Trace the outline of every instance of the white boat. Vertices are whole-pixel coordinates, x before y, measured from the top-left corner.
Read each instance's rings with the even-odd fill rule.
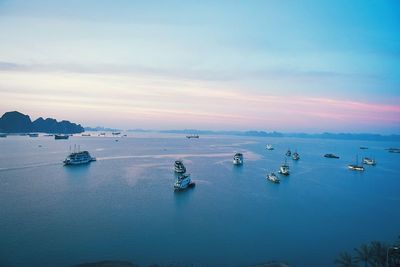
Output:
[[[279,173],[283,175],[287,175],[286,176],[290,174],[289,169],[289,164],[288,166],[287,162],[285,158],[285,163],[280,166]]]
[[[291,151],[289,148],[286,153],[286,156],[290,157],[291,155]]]
[[[267,144],[266,149],[269,150],[274,150],[273,146],[271,145],[273,144]]]
[[[186,172],[186,168],[181,160],[176,160],[174,164],[174,168],[176,173],[184,173]]]
[[[243,154],[241,153],[236,153],[233,158],[233,164],[236,165],[242,165],[243,163]]]
[[[376,163],[375,159],[367,158],[369,157],[364,157],[363,160],[363,164],[375,166],[373,165],[376,165]]]
[[[66,165],[75,165],[86,164],[96,160],[96,158],[92,157],[88,151],[77,151],[79,152],[74,152],[69,154],[68,157],[62,162]]]
[[[292,159],[295,160],[299,160],[300,158],[299,154],[297,152],[297,151],[292,154]]]
[[[362,165],[358,165],[358,155],[356,158],[356,163],[354,164],[350,164],[348,165],[348,169],[353,170],[360,171],[364,171],[364,167]]]
[[[194,187],[195,185],[195,183],[191,182],[190,174],[183,174],[178,176],[174,184],[174,189],[175,191],[179,191],[184,190],[190,187]]]
[[[273,173],[269,173],[266,178],[268,178],[266,179],[274,183],[280,183],[280,181],[278,177],[277,177],[275,173],[271,172]]]

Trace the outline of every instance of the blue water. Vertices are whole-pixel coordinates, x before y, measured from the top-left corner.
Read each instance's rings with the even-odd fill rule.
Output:
[[[387,153],[384,148],[400,146],[396,143],[284,138],[262,138],[219,136],[204,136],[189,140],[180,135],[133,134],[126,138],[96,137],[72,137],[68,140],[56,141],[50,137],[30,138],[19,135],[0,139],[0,266],[68,266],[89,261],[112,260],[128,260],[145,266],[153,263],[164,264],[190,264],[216,266],[235,266],[275,260],[286,262],[293,266],[333,266],[333,261],[341,251],[351,251],[362,243],[374,240],[393,241],[400,233],[400,154]],[[173,193],[173,163],[175,159],[182,159],[196,184],[196,188],[180,193]],[[277,170],[284,159],[284,154],[289,147],[298,151],[302,158],[297,162],[289,161],[292,173],[278,185],[265,181],[266,172]],[[61,163],[74,143],[91,152],[99,160],[86,166],[64,167]],[[367,166],[364,173],[348,171],[345,165],[354,162],[356,154],[375,157],[378,163],[375,167]],[[245,164],[241,167],[232,166],[232,157],[235,152],[244,152]],[[341,159],[326,159],[321,156],[326,153],[337,153]],[[274,144],[275,151],[264,150],[267,143]],[[359,150],[359,146],[368,146],[369,150]]]

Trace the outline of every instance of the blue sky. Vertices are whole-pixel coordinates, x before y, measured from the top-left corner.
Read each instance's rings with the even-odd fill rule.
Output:
[[[19,109],[35,116],[46,115],[79,120],[85,124],[99,124],[127,128],[180,128],[245,129],[249,128],[291,131],[336,131],[400,132],[400,2],[396,1],[0,1],[0,95],[3,100],[0,110]],[[293,114],[299,114],[303,119],[293,119]],[[82,116],[77,109],[88,115]]]

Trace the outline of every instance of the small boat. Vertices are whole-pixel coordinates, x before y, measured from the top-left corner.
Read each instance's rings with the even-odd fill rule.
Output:
[[[175,181],[174,186],[174,190],[176,191],[180,191],[184,190],[188,188],[191,188],[195,186],[195,183],[191,181],[190,174],[181,174],[183,175],[179,175]]]
[[[369,148],[367,147],[365,147],[361,146],[360,148],[361,150],[365,150]]]
[[[0,134],[0,138],[6,138],[7,136],[7,134],[1,133]]]
[[[92,157],[88,151],[81,151],[77,152],[74,152],[69,154],[67,158],[63,161],[64,165],[77,165],[86,164],[96,160],[96,158]]]
[[[271,182],[279,184],[280,182],[279,178],[277,177],[275,173],[271,172],[273,173],[269,173],[266,178],[267,178],[267,180],[271,181]]]
[[[324,157],[328,158],[332,158],[339,159],[339,157],[333,154],[329,153],[330,154],[325,154]]]
[[[184,173],[186,172],[186,168],[181,160],[176,160],[174,164],[174,169],[176,173]]]
[[[112,135],[120,135],[122,133],[118,132],[112,132]]]
[[[191,135],[187,135],[186,138],[190,139],[194,138],[198,139],[199,137],[199,135],[193,135],[195,134]]]
[[[46,137],[53,137],[55,135],[51,134],[46,134],[42,136]]]
[[[106,134],[107,133],[103,132],[98,135],[100,136],[105,136]]]
[[[389,153],[400,153],[400,148],[390,148],[388,149],[387,149]]]
[[[243,163],[243,154],[241,153],[236,153],[233,158],[233,164],[236,165],[242,165]]]
[[[287,152],[286,151],[286,156],[289,157],[291,156],[291,152],[289,148]]]
[[[31,137],[38,137],[39,136],[38,133],[29,133],[28,136]]]
[[[297,151],[292,154],[292,159],[297,161],[298,159],[299,161],[300,157],[298,153],[297,152]]]
[[[353,170],[360,171],[364,171],[364,167],[362,165],[358,165],[358,156],[356,156],[356,163],[354,164],[350,164],[348,165],[348,169]]]
[[[57,140],[64,140],[69,138],[69,135],[63,135],[59,134],[57,135],[58,134],[54,135],[56,141]]]
[[[375,159],[367,158],[369,157],[364,157],[363,160],[363,164],[375,166],[373,165],[376,165],[376,163]]]
[[[83,134],[80,136],[86,137],[90,137],[92,135],[90,134]]]
[[[285,163],[280,166],[279,173],[286,176],[290,174],[289,169],[289,164],[288,166],[287,161],[285,158]]]
[[[273,148],[272,144],[267,144],[266,149],[269,150],[274,150],[274,146]]]

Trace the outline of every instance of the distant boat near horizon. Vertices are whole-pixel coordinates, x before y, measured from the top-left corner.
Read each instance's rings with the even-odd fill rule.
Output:
[[[374,166],[376,165],[376,161],[377,160],[373,159],[367,157],[364,157],[363,160],[363,164]]]
[[[332,158],[339,159],[339,156],[336,155],[331,153],[327,153],[329,154],[325,154],[324,157],[327,158]]]
[[[191,134],[193,135],[187,135],[186,138],[191,139],[193,138],[198,139],[199,137],[199,135]]]
[[[6,138],[7,136],[7,134],[1,133],[0,134],[0,138]]]
[[[65,135],[58,134],[54,135],[56,141],[57,140],[62,140],[69,139],[69,135]]]
[[[29,133],[28,136],[30,137],[34,137],[32,138],[37,137],[40,135],[37,133]]]

